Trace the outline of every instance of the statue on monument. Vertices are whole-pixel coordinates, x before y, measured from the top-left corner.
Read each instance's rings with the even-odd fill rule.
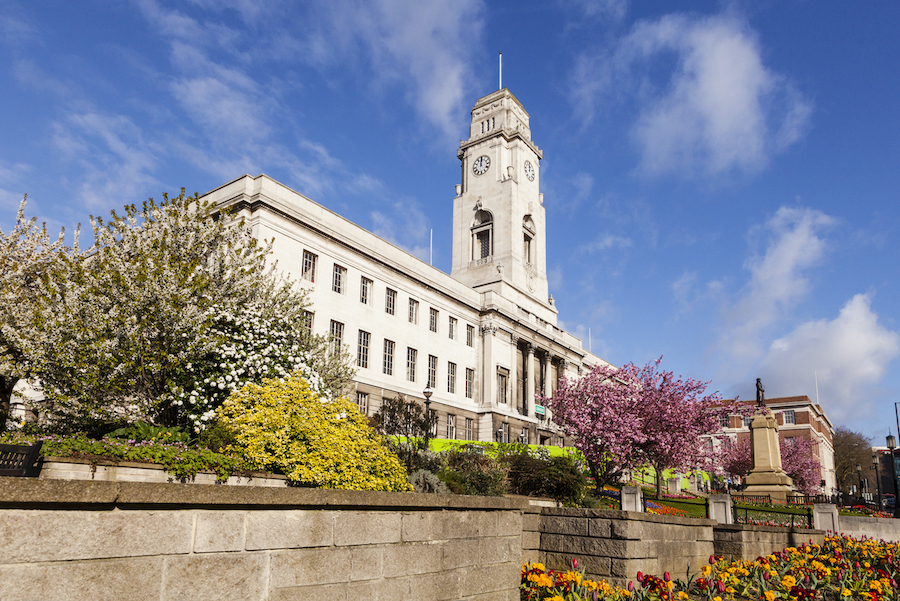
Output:
[[[774,502],[784,503],[788,494],[792,491],[793,484],[791,479],[784,471],[782,467],[777,423],[775,417],[769,412],[755,416],[750,424],[751,436],[751,451],[753,467],[745,479],[746,485],[744,492],[750,494],[768,494]],[[759,407],[765,407],[764,389],[761,383],[761,379],[757,378],[756,384],[757,392],[757,402]]]

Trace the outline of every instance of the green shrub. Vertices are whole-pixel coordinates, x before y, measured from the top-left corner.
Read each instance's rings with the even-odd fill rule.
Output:
[[[450,491],[447,486],[441,481],[437,475],[430,471],[423,469],[415,470],[409,477],[409,481],[416,493],[448,494]]]
[[[439,474],[440,478],[454,494],[493,496],[501,496],[506,493],[505,480],[505,473],[497,461],[486,455],[476,453],[465,450],[447,452],[447,464]]]
[[[43,445],[40,453],[42,457],[70,457],[96,461],[102,459],[114,461],[126,461],[150,463],[161,465],[170,473],[180,480],[190,479],[201,471],[216,472],[218,481],[225,481],[231,475],[245,474],[248,470],[247,465],[239,458],[201,448],[192,448],[182,443],[169,443],[157,441],[136,442],[112,438],[94,439],[82,434],[66,436],[60,435],[49,435],[37,436],[18,433],[5,433],[0,438],[0,443],[11,444],[33,444],[39,440],[43,440]]]
[[[382,438],[371,428],[354,403],[345,398],[329,400],[311,391],[307,382],[299,373],[288,378],[265,380],[262,385],[250,384],[233,393],[218,410],[219,422],[232,432],[235,440],[231,448],[245,458],[254,468],[282,472],[293,483],[324,488],[405,491],[411,490],[403,464],[387,447]]]
[[[114,438],[132,440],[137,442],[148,441],[171,442],[178,442],[187,444],[191,442],[191,436],[179,427],[169,427],[155,426],[146,422],[137,422],[126,427],[120,428],[109,433],[108,436]]]
[[[508,474],[510,492],[528,496],[549,497],[566,506],[575,507],[581,506],[584,501],[587,489],[587,479],[571,455],[551,457],[533,457],[525,452],[508,458],[509,469]]]

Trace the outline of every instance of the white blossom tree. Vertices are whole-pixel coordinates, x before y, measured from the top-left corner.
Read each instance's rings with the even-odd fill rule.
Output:
[[[122,217],[114,212],[108,221],[91,217],[94,245],[84,253],[63,253],[42,283],[35,310],[46,333],[32,353],[33,370],[57,413],[71,421],[145,420],[164,425],[202,425],[202,419],[222,400],[218,382],[230,374],[234,383],[285,373],[304,364],[322,372],[325,389],[338,389],[353,376],[345,355],[324,359],[317,356],[328,342],[306,333],[302,316],[309,303],[303,290],[277,275],[274,265],[266,265],[272,243],[258,242],[240,220],[219,213],[214,204],[182,193],[177,197],[126,206]],[[184,404],[192,393],[203,401]]]
[[[48,277],[69,253],[77,254],[77,229],[75,235],[76,243],[75,250],[64,245],[64,231],[54,240],[49,235],[45,224],[38,225],[35,217],[28,219],[24,216],[27,197],[21,201],[14,227],[6,235],[0,229],[0,426],[8,412],[13,390],[18,380],[32,376],[34,351],[48,335],[43,319],[38,310],[38,301]]]

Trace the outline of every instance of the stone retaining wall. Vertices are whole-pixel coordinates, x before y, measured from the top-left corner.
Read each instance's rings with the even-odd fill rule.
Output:
[[[600,510],[557,508],[544,508],[540,514],[526,515],[523,525],[523,541],[526,561],[542,561],[548,569],[568,569],[574,557],[590,578],[603,579],[621,586],[634,579],[638,571],[660,575],[667,570],[679,579],[698,571],[714,551],[713,529],[715,522],[711,520],[663,516],[613,510]]]
[[[0,482],[0,600],[71,601],[113,599],[119,601],[216,600],[361,599],[472,600],[518,600],[522,546],[522,512],[526,503],[513,499],[306,489],[2,478]]]
[[[883,539],[887,541],[900,542],[900,520],[894,519],[847,516],[842,516],[839,516],[839,526],[838,530],[842,533],[858,538],[865,536],[877,539]]]
[[[719,524],[714,527],[714,542],[715,554],[723,556],[729,560],[754,560],[758,557],[767,555],[775,551],[811,542],[821,545],[824,541],[825,532],[820,530],[747,525],[741,524]]]

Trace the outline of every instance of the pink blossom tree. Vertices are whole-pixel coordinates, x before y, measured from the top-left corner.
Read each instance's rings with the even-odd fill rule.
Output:
[[[553,417],[575,440],[576,447],[584,454],[597,484],[602,485],[637,467],[651,465],[657,472],[657,496],[660,492],[662,472],[666,469],[694,467],[703,463],[707,453],[707,446],[700,436],[717,431],[722,415],[746,412],[745,408],[722,400],[717,393],[703,395],[709,383],[675,377],[672,373],[658,370],[661,359],[640,368],[630,363],[619,369],[609,366],[598,366],[578,381],[562,380],[553,399],[543,399],[553,410]]]
[[[708,444],[703,437],[720,429],[721,417],[746,410],[722,399],[718,393],[705,394],[709,383],[674,375],[670,372],[660,370],[661,358],[639,369],[630,364],[624,367],[639,383],[641,403],[643,440],[636,443],[637,452],[643,463],[652,466],[656,474],[656,495],[660,497],[663,473],[667,469],[687,470],[701,465],[708,455]]]
[[[640,390],[639,383],[628,370],[606,365],[593,367],[590,373],[577,380],[561,379],[554,397],[542,401],[553,411],[553,420],[563,428],[566,433],[574,438],[575,446],[583,453],[597,487],[616,480],[624,473],[637,467],[641,462],[637,444],[644,441],[645,435],[642,429]]]

